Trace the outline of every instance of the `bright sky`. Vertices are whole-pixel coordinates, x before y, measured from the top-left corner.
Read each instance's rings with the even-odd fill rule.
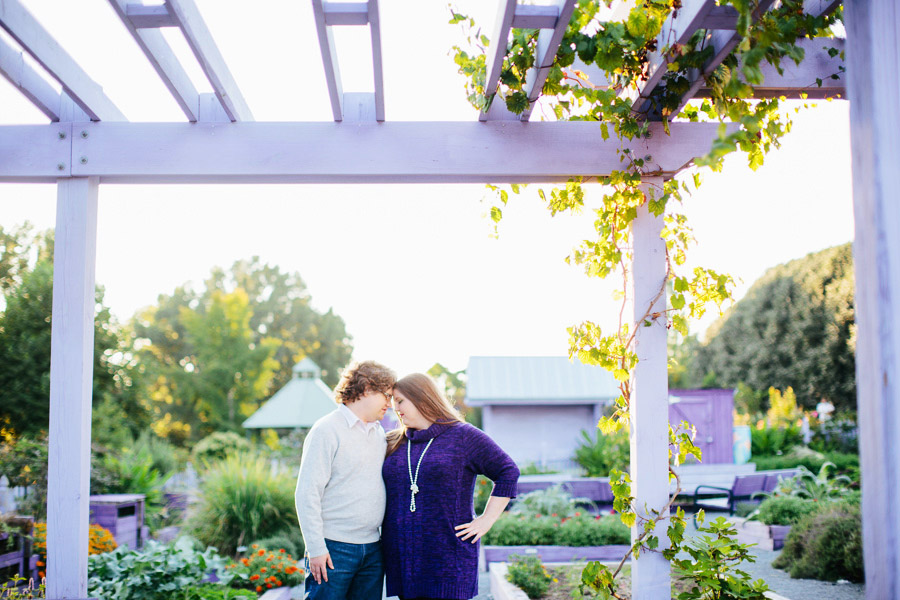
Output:
[[[551,218],[532,192],[507,207],[499,239],[492,239],[483,185],[124,186],[103,184],[100,195],[97,281],[106,288],[106,302],[121,321],[186,281],[202,282],[212,267],[255,255],[304,277],[317,309],[332,308],[345,319],[359,359],[374,358],[405,374],[441,362],[454,370],[464,368],[470,355],[564,355],[567,351],[567,326],[588,319],[612,327],[619,309],[610,296],[615,283],[590,280],[563,261],[573,247],[591,233],[591,216]],[[699,241],[693,261],[740,277],[739,295],[770,266],[853,238],[847,103],[835,101],[797,115],[792,133],[755,174],[735,159],[719,174],[706,174],[704,186],[685,205]],[[196,0],[199,7],[257,121],[326,121],[332,119],[309,1]],[[475,120],[448,51],[461,37],[458,29],[449,25],[446,3],[415,0],[382,0],[381,11],[387,120]],[[106,1],[22,0],[30,10],[132,121],[184,121],[184,117]],[[0,225],[8,228],[29,220],[40,228],[54,227],[56,186],[0,184]],[[371,62],[366,28],[340,28],[336,39],[345,91],[371,91]],[[43,123],[47,120],[4,80],[0,80],[0,124]],[[460,0],[456,5],[490,29],[495,12],[494,2]],[[165,32],[180,55],[188,56],[198,90],[210,92],[182,39]]]

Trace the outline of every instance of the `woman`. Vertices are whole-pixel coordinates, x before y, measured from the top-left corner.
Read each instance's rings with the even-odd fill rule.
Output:
[[[514,462],[485,434],[470,424],[465,423],[442,395],[431,378],[423,374],[413,374],[399,380],[393,389],[394,408],[401,422],[400,428],[389,433],[387,451],[383,472],[387,495],[385,518],[382,533],[388,596],[399,596],[402,600],[427,599],[468,600],[477,594],[478,541],[492,526],[515,494],[519,472]],[[482,516],[475,517],[473,507],[474,486],[477,474],[484,474],[495,482],[493,491]]]

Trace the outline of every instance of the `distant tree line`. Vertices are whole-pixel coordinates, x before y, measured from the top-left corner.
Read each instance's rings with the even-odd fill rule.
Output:
[[[215,268],[201,287],[180,286],[122,324],[115,320],[103,302],[103,289],[98,286],[95,324],[94,405],[94,439],[128,441],[147,429],[178,444],[187,446],[214,431],[241,431],[240,424],[292,376],[291,368],[306,355],[321,367],[323,380],[331,387],[337,383],[340,369],[351,359],[352,345],[343,320],[331,310],[320,312],[311,307],[311,298],[299,273],[286,273],[255,258],[235,262],[230,269]],[[3,298],[0,315],[0,428],[6,437],[45,432],[49,422],[49,378],[53,267],[53,232],[35,232],[28,224],[14,229],[0,229],[0,292]]]
[[[673,367],[670,371],[670,381],[674,387],[715,387],[740,388],[742,399],[749,409],[763,409],[770,387],[782,390],[793,388],[799,405],[812,410],[819,401],[828,400],[839,410],[856,410],[855,361],[854,278],[852,250],[850,243],[823,250],[769,269],[730,310],[711,326],[703,344],[693,336],[670,348]]]

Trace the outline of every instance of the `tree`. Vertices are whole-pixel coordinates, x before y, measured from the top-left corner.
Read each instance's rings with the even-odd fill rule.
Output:
[[[157,305],[138,313],[133,320],[142,393],[154,412],[154,432],[180,444],[189,444],[215,431],[240,431],[240,424],[267,398],[290,379],[292,366],[306,355],[321,365],[326,383],[336,384],[340,368],[349,361],[352,349],[343,321],[331,311],[319,313],[310,307],[310,297],[300,275],[282,273],[279,268],[263,264],[255,257],[248,261],[237,261],[228,272],[216,267],[201,291],[195,291],[187,286],[177,287],[171,295],[160,295]]]
[[[471,407],[465,404],[466,390],[466,375],[465,370],[453,372],[440,363],[435,363],[426,373],[436,380],[438,384],[442,386],[446,397],[460,412],[468,422],[481,428],[482,422],[482,412],[480,407]]]
[[[693,368],[693,378],[731,387],[743,383],[756,390],[793,388],[800,405],[811,410],[821,399],[827,399],[840,409],[855,410],[855,356],[854,287],[852,250],[849,243],[824,250],[770,269],[752,286],[747,295],[710,328],[707,342],[698,349]]]
[[[0,281],[5,307],[0,319],[0,424],[10,437],[47,431],[49,424],[49,400],[53,272],[53,234],[49,231],[33,235],[29,224],[9,232],[0,230],[0,243],[4,252],[0,257]],[[116,359],[121,353],[119,331],[103,301],[103,289],[98,287],[96,293],[96,307],[94,345],[93,388],[94,403],[120,394],[127,379]]]

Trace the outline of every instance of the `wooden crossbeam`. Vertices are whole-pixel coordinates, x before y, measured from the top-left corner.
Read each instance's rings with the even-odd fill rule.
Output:
[[[169,13],[176,21],[193,53],[197,59],[213,90],[226,113],[232,121],[253,121],[253,116],[196,6],[193,0],[164,0]]]
[[[576,0],[557,0],[557,5],[550,8],[556,9],[557,17],[551,28],[544,29],[540,32],[538,37],[534,69],[529,72],[526,78],[526,94],[528,98],[528,106],[521,116],[521,120],[528,121],[552,67],[558,49],[573,14]]]
[[[515,29],[552,29],[556,26],[560,13],[559,3],[552,5],[518,5],[516,6],[511,27]]]
[[[496,93],[498,86],[504,58],[508,47],[508,38],[516,9],[516,0],[498,0],[498,13],[494,25],[493,33],[489,39],[491,45],[486,60],[485,96],[490,97]],[[482,111],[479,116],[479,121],[488,121],[488,112]]]
[[[367,25],[369,22],[369,7],[368,2],[323,2],[323,8],[325,19],[325,24],[329,26],[356,25]]]
[[[0,4],[0,26],[12,36],[18,44],[44,68],[50,76],[62,85],[64,91],[93,120],[125,121],[125,117],[105,94],[100,86],[90,78],[75,61],[27,10],[19,0],[3,0]]]
[[[375,115],[376,121],[381,122],[385,121],[384,92],[382,46],[381,42],[380,19],[378,0],[369,0],[368,5],[368,9],[373,62]]]
[[[602,140],[600,122],[372,122],[347,123],[321,122],[296,123],[262,122],[212,123],[75,123],[75,131],[87,133],[59,138],[59,125],[0,126],[0,182],[46,182],[62,177],[100,177],[102,182],[131,183],[451,183],[474,182],[563,182],[574,175],[601,176],[623,167],[618,152],[621,143],[616,139]],[[635,157],[651,156],[647,170],[664,175],[672,175],[709,150],[718,128],[718,123],[672,123],[672,137],[665,135],[661,124],[650,124],[651,137],[626,144]],[[69,169],[67,156],[79,157]],[[29,148],[27,158],[21,158],[21,148]]]
[[[125,15],[133,27],[137,29],[169,27],[178,27],[178,22],[171,14],[165,5],[146,5],[138,3],[130,3],[125,6]]]
[[[343,118],[343,93],[340,73],[332,29],[326,22],[326,12],[323,0],[312,0],[313,14],[316,27],[330,101],[334,120],[340,122]]]
[[[782,73],[778,73],[775,67],[767,63],[761,64],[764,80],[762,84],[754,86],[756,98],[767,98],[776,97],[799,98],[803,96],[811,99],[846,98],[846,73],[841,70],[844,62],[838,55],[831,55],[844,50],[845,40],[837,38],[800,39],[798,45],[805,50],[805,59],[799,66],[790,60],[782,60]],[[695,97],[708,97],[711,91],[704,85],[699,88]],[[820,86],[816,80],[822,81]]]
[[[59,112],[61,95],[33,68],[25,62],[23,53],[15,49],[0,37],[0,73],[36,107],[53,122],[61,120]]]
[[[142,5],[129,4],[124,0],[108,0],[111,6],[161,79],[189,121],[198,121],[199,94],[188,74],[161,32],[154,28],[150,28],[149,22],[145,17],[148,10],[152,9],[158,13],[160,10],[165,12],[167,21],[177,24],[171,17],[165,5],[146,7]],[[155,25],[160,27],[169,25]]]

